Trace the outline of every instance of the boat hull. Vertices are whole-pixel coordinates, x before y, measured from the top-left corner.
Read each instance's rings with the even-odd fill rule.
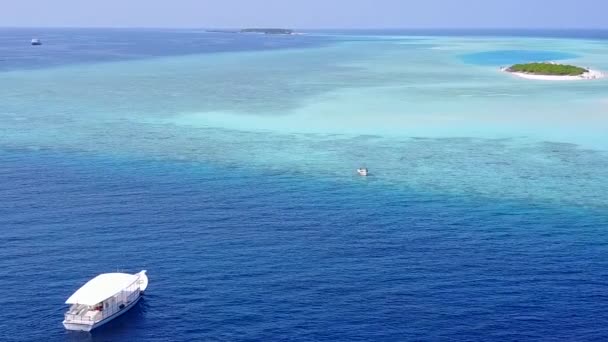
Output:
[[[95,322],[91,322],[92,324],[69,322],[65,320],[63,322],[65,329],[72,331],[81,331],[88,332],[101,326],[119,317],[129,311],[133,307],[137,304],[142,297],[143,296],[139,295],[136,300],[130,303],[124,308],[118,311],[112,315],[100,321]]]

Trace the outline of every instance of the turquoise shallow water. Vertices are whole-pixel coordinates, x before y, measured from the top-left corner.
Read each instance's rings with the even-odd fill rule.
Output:
[[[495,51],[492,51],[473,53],[461,56],[464,62],[473,64],[491,66],[506,66],[521,63],[528,63],[532,61],[556,61],[569,59],[573,59],[579,57],[578,55],[572,53],[568,53],[552,51],[524,50],[499,50]]]
[[[583,39],[520,36],[408,35],[398,32],[325,32],[293,37],[208,35],[198,32],[81,31],[55,32],[44,37],[43,49],[15,48],[1,57],[0,98],[0,241],[0,288],[27,296],[1,298],[1,340],[103,341],[244,340],[605,340],[608,315],[605,306],[608,198],[608,81],[537,83],[513,78],[498,71],[495,58],[552,58],[608,71],[606,42],[593,35]],[[92,335],[67,334],[60,325],[64,299],[88,278],[119,268],[134,272],[146,267],[152,280],[145,302],[124,319]],[[97,46],[69,45],[72,36],[100,38]],[[2,31],[15,44],[31,32]],[[353,171],[364,164],[373,174],[363,179]],[[494,61],[467,63],[463,55]],[[58,36],[62,42],[43,51]],[[193,33],[202,47],[191,44]]]
[[[102,154],[131,155],[147,158],[203,161],[218,165],[248,165],[259,168],[308,172],[338,179],[349,179],[352,170],[362,163],[373,169],[379,182],[425,191],[471,192],[492,198],[532,198],[539,201],[572,201],[582,205],[605,206],[606,177],[607,123],[606,113],[608,81],[551,83],[516,79],[499,72],[496,67],[464,64],[461,56],[489,51],[524,51],[555,51],[580,56],[570,61],[608,71],[604,55],[607,48],[597,41],[539,38],[398,37],[359,40],[348,36],[333,44],[309,48],[248,52],[202,54],[66,66],[30,71],[17,70],[3,73],[2,84],[0,143],[15,148],[76,150]]]

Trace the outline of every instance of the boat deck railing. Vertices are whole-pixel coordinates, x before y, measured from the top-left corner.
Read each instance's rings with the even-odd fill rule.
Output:
[[[139,291],[134,291],[127,294],[123,301],[104,307],[102,311],[96,310],[92,310],[88,308],[81,307],[75,310],[65,313],[65,321],[68,322],[78,324],[91,324],[102,320],[113,315],[137,299],[140,295]]]
[[[67,322],[74,323],[78,323],[89,324],[98,321],[103,318],[103,316],[102,312],[98,311],[88,311],[82,314],[76,314],[66,313],[65,316],[65,321]]]

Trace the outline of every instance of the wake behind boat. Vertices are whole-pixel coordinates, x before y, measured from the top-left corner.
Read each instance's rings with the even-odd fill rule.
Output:
[[[139,301],[148,284],[148,280],[145,269],[137,274],[115,273],[111,273],[101,274],[89,281],[74,293],[65,303],[71,305],[65,316],[63,323],[64,327],[69,330],[84,331],[90,331],[104,324],[125,313]]]

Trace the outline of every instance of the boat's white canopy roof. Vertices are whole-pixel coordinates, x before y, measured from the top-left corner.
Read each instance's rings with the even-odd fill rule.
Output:
[[[113,296],[122,290],[128,287],[137,281],[140,274],[110,273],[105,274],[101,274],[89,281],[74,293],[65,303],[68,304],[74,304],[95,305]]]

